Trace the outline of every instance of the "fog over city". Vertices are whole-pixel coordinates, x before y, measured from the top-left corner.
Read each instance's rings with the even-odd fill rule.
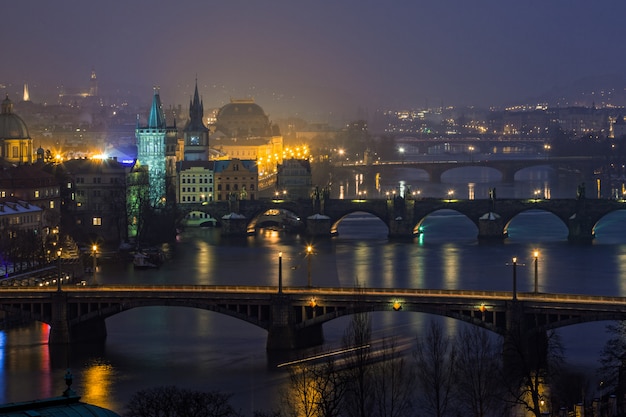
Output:
[[[96,70],[102,96],[119,94],[145,101],[154,85],[159,85],[165,104],[189,103],[196,77],[206,105],[213,108],[227,103],[231,97],[254,97],[273,118],[295,115],[316,119],[337,111],[353,118],[358,108],[366,109],[423,107],[444,105],[503,106],[544,100],[569,106],[586,97],[598,104],[611,95],[624,96],[626,57],[619,48],[626,35],[623,19],[626,3],[586,0],[505,2],[493,0],[470,2],[464,0],[428,1],[400,0],[391,2],[352,0],[311,2],[275,1],[242,1],[212,2],[193,0],[163,2],[145,0],[94,2],[68,0],[57,2],[29,0],[7,2],[0,32],[5,42],[4,63],[0,70],[0,83],[8,95],[21,97],[23,84],[28,82],[33,102],[52,100],[61,88],[85,88],[92,70]],[[569,93],[568,103],[555,102]]]

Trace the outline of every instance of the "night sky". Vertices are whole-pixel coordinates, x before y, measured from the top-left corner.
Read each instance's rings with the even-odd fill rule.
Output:
[[[513,104],[577,82],[583,78],[626,75],[626,54],[622,46],[626,38],[626,1],[556,0],[509,1],[505,0],[455,0],[403,1],[339,0],[330,1],[192,0],[161,1],[135,0],[86,1],[82,0],[19,0],[4,3],[0,34],[3,40],[0,82],[13,95],[27,82],[34,102],[59,87],[86,88],[92,68],[97,72],[101,95],[119,90],[150,100],[152,85],[159,85],[164,104],[188,103],[196,76],[206,108],[225,104],[231,98],[255,97],[271,116],[306,115],[340,112],[354,114],[359,106],[368,110],[446,105],[470,105],[483,106]]]

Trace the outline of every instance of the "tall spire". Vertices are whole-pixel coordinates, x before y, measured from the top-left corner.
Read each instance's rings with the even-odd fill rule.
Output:
[[[158,89],[155,85],[153,99],[148,120],[148,128],[156,128],[161,129],[166,128],[166,122],[165,115],[163,111]]]
[[[200,99],[198,90],[197,79],[196,80],[194,94],[193,98],[190,102],[189,113],[189,117],[190,119],[186,127],[186,130],[193,131],[202,131],[207,130],[203,122],[203,103]]]

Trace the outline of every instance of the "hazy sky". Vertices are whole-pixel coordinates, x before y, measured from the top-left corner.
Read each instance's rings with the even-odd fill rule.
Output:
[[[626,37],[626,2],[619,0],[409,0],[395,1],[347,0],[309,1],[287,0],[178,0],[174,1],[146,0],[22,0],[3,3],[3,17],[0,32],[3,42],[0,81],[10,93],[28,81],[35,102],[37,91],[59,86],[86,87],[91,69],[96,69],[102,94],[120,87],[150,101],[152,85],[160,85],[163,104],[187,104],[196,75],[206,108],[223,105],[231,97],[254,96],[268,113],[331,112],[355,113],[357,106],[369,109],[422,107],[426,104],[484,105],[515,103],[586,77],[626,73],[626,51],[622,48]]]

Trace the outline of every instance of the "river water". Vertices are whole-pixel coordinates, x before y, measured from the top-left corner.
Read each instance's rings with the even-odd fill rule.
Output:
[[[518,291],[532,291],[534,279],[532,252],[539,249],[539,291],[626,296],[626,213],[619,212],[606,217],[597,225],[595,242],[586,246],[567,243],[567,228],[550,213],[531,211],[517,217],[509,226],[509,238],[503,243],[483,244],[476,241],[477,229],[470,221],[457,213],[441,211],[429,216],[424,225],[424,233],[410,242],[388,241],[386,225],[365,214],[353,215],[341,222],[337,238],[309,241],[306,237],[264,230],[249,238],[225,239],[214,228],[183,231],[176,242],[163,246],[168,258],[159,270],[134,270],[131,264],[111,260],[103,261],[95,278],[99,284],[208,284],[277,285],[278,253],[283,252],[283,279],[285,287],[306,285],[308,277],[304,249],[309,243],[315,247],[311,265],[311,278],[314,286],[354,286],[504,290],[512,289],[512,257],[518,257]],[[189,308],[148,307],[131,310],[107,319],[108,338],[103,345],[73,345],[67,348],[47,345],[48,326],[35,324],[0,332],[0,403],[13,402],[59,395],[65,388],[63,376],[69,367],[74,375],[73,389],[86,401],[122,413],[126,403],[137,390],[164,385],[173,385],[198,390],[217,390],[232,394],[232,402],[247,416],[257,409],[270,409],[276,405],[287,382],[287,373],[274,365],[287,358],[269,358],[265,350],[266,332],[252,325],[217,313]],[[579,178],[560,175],[544,167],[519,174],[514,184],[499,184],[492,172],[468,171],[445,177],[442,184],[429,184],[413,171],[401,172],[382,186],[390,189],[407,183],[424,191],[424,195],[439,196],[452,186],[462,199],[473,191],[478,199],[494,186],[498,187],[498,196],[524,198],[537,189],[553,198],[574,197]],[[568,363],[591,372],[597,365],[598,353],[606,339],[604,323],[589,323],[560,330]],[[465,324],[456,321],[408,312],[394,313],[373,313],[374,338],[395,337],[410,345],[431,320],[440,320],[452,335]],[[348,318],[341,318],[325,324],[326,350],[339,346]],[[345,183],[346,191],[357,191],[359,184]],[[587,195],[594,194],[593,184],[587,188]]]

